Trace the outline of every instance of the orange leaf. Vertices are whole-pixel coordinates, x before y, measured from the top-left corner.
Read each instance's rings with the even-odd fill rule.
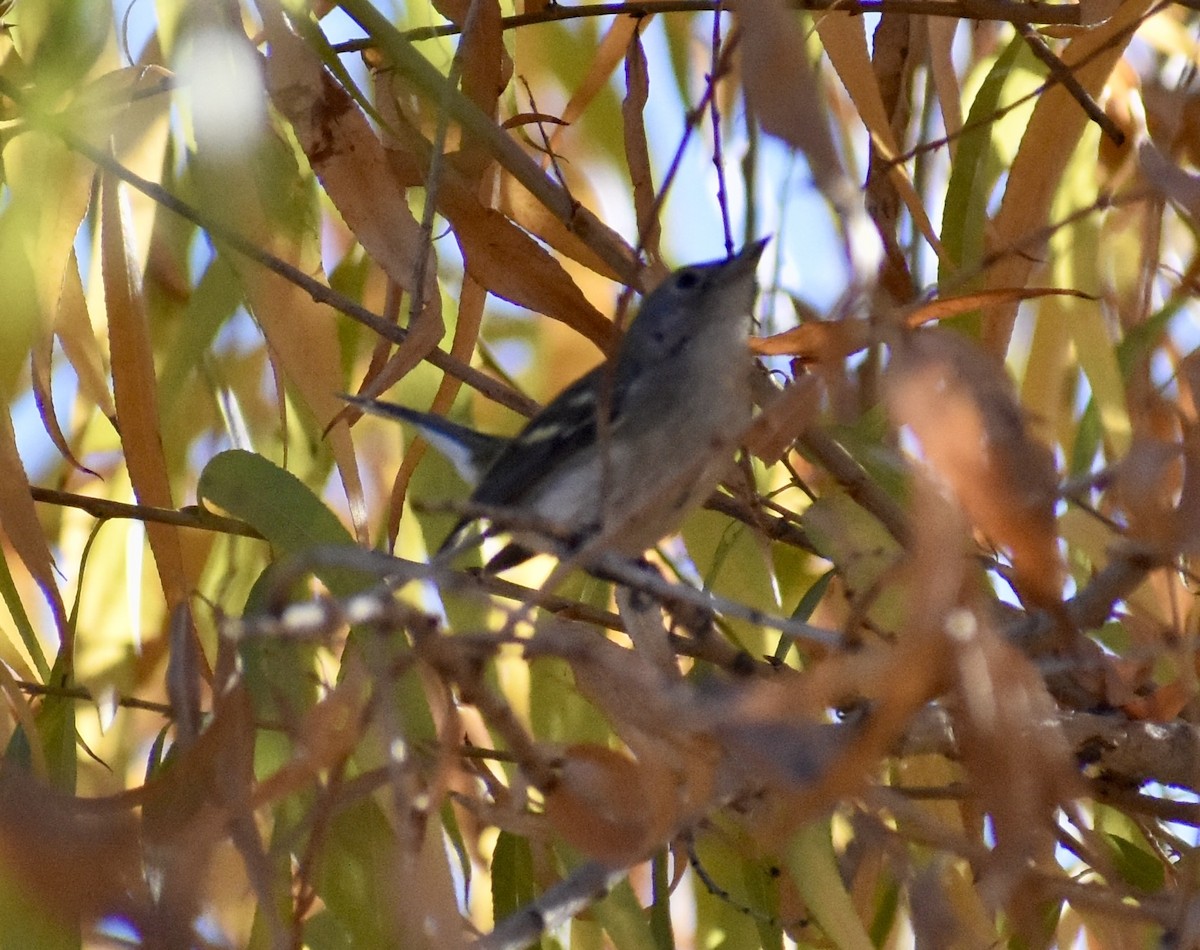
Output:
[[[1058,192],[1061,178],[1089,119],[1069,91],[1056,83],[1041,93],[1007,177],[1008,183],[990,235],[990,247],[1006,253],[988,273],[988,284],[993,287],[1023,286],[1040,260],[1020,243],[1047,225],[1053,200]],[[1060,58],[1090,95],[1099,98],[1107,81],[1153,0],[1126,0],[1112,18],[1068,43]],[[1015,300],[984,322],[984,341],[988,352],[1001,359],[1008,348],[1017,309]]]
[[[759,413],[744,440],[745,448],[768,465],[778,461],[796,440],[818,416],[821,406],[821,388],[816,376],[806,374],[799,376]]]
[[[423,300],[421,313],[437,327],[438,340],[442,329],[435,260],[400,188],[390,173],[384,148],[353,99],[330,75],[314,52],[283,23],[281,16],[268,17],[265,26],[271,49],[267,62],[267,79],[272,101],[290,121],[314,171],[349,228],[371,256],[395,283],[415,295],[419,285]],[[424,268],[419,277],[417,269],[424,256]]]
[[[1069,296],[1090,300],[1098,299],[1082,291],[1066,288],[1026,288],[1012,287],[987,290],[955,296],[945,297],[919,304],[907,310],[904,324],[912,329],[928,323],[948,319],[990,306],[1054,296]]]
[[[81,392],[88,397],[107,418],[113,420],[116,414],[104,365],[104,358],[90,319],[77,261],[72,250],[65,273],[55,321],[54,330],[61,344],[64,354],[78,377]]]
[[[503,44],[500,6],[497,0],[434,0],[434,7],[445,17],[464,29],[456,55],[462,63],[462,92],[470,99],[489,117],[495,117],[498,98],[510,80],[513,72],[513,64]],[[478,148],[478,143],[467,143],[466,148]]]
[[[750,345],[753,352],[762,355],[793,355],[810,362],[835,363],[866,347],[870,341],[870,324],[866,319],[848,318],[836,321],[804,323],[794,328],[766,338],[751,338]]]
[[[132,486],[139,503],[162,508],[174,508],[160,431],[154,361],[140,284],[132,269],[117,178],[107,173],[102,176],[101,249],[104,291],[109,330],[114,388],[121,441]],[[145,526],[169,611],[185,603],[192,586],[186,579],[177,528],[164,524],[148,521]]]
[[[1057,474],[1050,451],[1032,437],[1003,368],[965,338],[947,331],[924,329],[897,343],[887,375],[886,399],[897,426],[907,426],[920,443],[923,458],[952,493],[973,523],[1012,556],[1018,591],[1042,607],[1061,603],[1063,569],[1058,550],[1054,509],[1057,497]]]
[[[579,744],[569,747],[564,754],[558,782],[545,792],[545,814],[551,825],[568,843],[591,856],[617,866],[636,861],[668,836],[674,814],[672,795],[674,785],[666,771],[653,769],[622,754],[601,746]]]
[[[481,203],[467,176],[447,157],[443,157],[438,170],[437,207],[448,219],[462,251],[468,274],[493,294],[557,320],[574,329],[603,349],[613,334],[611,322],[590,303],[559,262],[536,241],[502,213]],[[426,174],[431,158],[431,144],[396,107],[396,95],[383,89],[378,98],[390,129],[387,152],[393,172],[403,180]]]

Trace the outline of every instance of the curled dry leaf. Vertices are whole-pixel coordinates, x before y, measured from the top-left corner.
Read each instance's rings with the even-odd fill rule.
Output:
[[[303,721],[296,725],[296,733],[303,741],[297,744],[298,753],[255,786],[253,803],[255,807],[278,801],[307,787],[317,775],[333,768],[345,760],[361,737],[360,721],[367,694],[363,686],[367,678],[361,662],[348,663],[344,677],[328,695],[306,712]]]
[[[1158,547],[1168,552],[1175,549],[1174,515],[1175,501],[1181,488],[1183,463],[1179,446],[1147,437],[1138,437],[1133,443],[1128,454],[1115,467],[1112,486],[1108,493],[1110,501],[1120,506],[1128,523],[1126,532],[1129,537]]]
[[[845,318],[835,321],[807,321],[793,328],[766,338],[751,338],[751,350],[760,355],[793,355],[807,362],[834,364],[867,347],[873,338],[870,321],[860,318]],[[1092,295],[1069,288],[997,288],[991,290],[944,297],[915,304],[898,311],[899,321],[908,328],[916,328],[929,323],[951,319],[986,307],[1053,296],[1066,296],[1095,300]]]
[[[517,128],[526,125],[534,124],[539,125],[543,124],[566,125],[564,121],[558,117],[550,114],[537,112],[527,112],[516,114],[503,121],[501,127],[507,129]]]
[[[132,486],[139,503],[160,508],[174,508],[159,424],[158,403],[154,359],[140,283],[133,269],[127,231],[116,178],[107,172],[102,179],[101,223],[101,249],[105,306],[107,311],[115,398],[120,426],[120,437]],[[195,585],[186,576],[178,528],[149,521],[145,527],[169,610],[184,602]]]
[[[799,376],[765,405],[755,419],[743,442],[745,449],[769,465],[781,459],[795,441],[819,415],[821,404],[821,384],[815,376],[805,374]]]
[[[422,310],[441,325],[436,276],[436,260],[431,252],[425,255],[423,274],[417,272],[425,240],[403,193],[390,173],[383,146],[363,114],[343,87],[336,83],[314,52],[277,16],[268,17],[264,29],[271,45],[267,61],[267,83],[272,100],[292,125],[311,166],[338,211],[368,253],[396,284],[415,294],[419,286],[424,299]]]
[[[1200,422],[1185,415],[1176,421],[1180,434],[1163,433],[1162,437],[1140,436],[1116,468],[1111,497],[1126,513],[1129,537],[1158,548],[1165,559],[1181,554],[1194,554],[1200,551]],[[1194,404],[1200,403],[1200,355],[1192,353],[1178,364],[1177,377]]]
[[[1193,416],[1185,423],[1183,435],[1184,478],[1178,503],[1175,510],[1175,538],[1178,549],[1191,555],[1200,552],[1200,421]],[[1178,373],[1189,389],[1194,404],[1200,404],[1200,353],[1194,351],[1180,363]]]
[[[866,347],[871,339],[871,330],[869,321],[857,318],[847,318],[841,320],[803,323],[796,327],[768,337],[751,338],[750,344],[752,351],[760,355],[788,355],[795,356],[806,362],[836,363]]]
[[[942,330],[925,330],[911,334],[894,347],[886,382],[886,403],[897,426],[908,428],[919,442],[923,458],[957,500],[975,527],[1011,555],[1019,594],[1046,608],[1061,602],[1063,568],[1058,551],[1054,509],[1057,496],[1057,475],[1050,451],[1033,437],[1003,368],[964,338]]]
[[[76,470],[95,477],[97,473],[83,465],[76,457],[59,423],[55,409],[52,382],[52,360],[53,336],[48,329],[39,333],[31,348],[31,388],[37,409],[45,431],[64,460]]]
[[[462,64],[462,92],[479,107],[485,115],[494,116],[499,97],[510,81],[513,71],[513,63],[503,45],[502,36],[501,9],[497,0],[434,0],[435,9],[464,30],[456,57]],[[467,149],[478,148],[478,144],[469,141],[463,146]]]
[[[552,827],[573,847],[608,864],[619,866],[637,861],[668,838],[675,819],[674,793],[676,785],[670,772],[601,746],[577,744],[564,751],[556,785],[545,792],[545,814]]]
[[[991,306],[1049,297],[1072,297],[1088,300],[1097,300],[1094,295],[1070,288],[995,288],[987,290],[959,295],[941,297],[935,300],[918,303],[902,310],[904,326],[913,329],[932,322],[945,320]]]
[[[648,67],[639,34],[636,29],[630,40],[625,59],[626,96],[622,103],[625,154],[631,181],[638,225],[639,243],[653,261],[660,258],[659,246],[661,226],[657,218],[656,199],[644,120],[644,115],[649,93]]]
[[[873,148],[885,164],[887,178],[896,198],[902,200],[920,233],[939,257],[944,256],[941,242],[903,162],[895,160],[902,150],[897,144],[890,117],[895,106],[904,66],[903,61],[909,40],[907,23],[901,18],[891,21],[900,25],[898,30],[887,30],[882,22],[872,41],[872,49],[869,53],[863,18],[850,12],[832,11],[818,20],[817,28],[826,54],[850,96],[871,138]],[[895,299],[911,299],[912,285],[902,256],[892,265],[902,271],[898,278],[907,286],[908,294]],[[867,199],[869,205],[880,196],[872,181],[867,188],[875,194]],[[881,85],[885,80],[891,87],[887,106]],[[885,232],[894,237],[894,215]]]
[[[110,420],[115,420],[116,412],[104,367],[104,358],[90,319],[77,259],[72,251],[66,268],[53,331],[61,343],[64,354],[78,377],[81,392]]]
[[[1025,656],[1001,639],[986,623],[986,610],[962,610],[948,626],[954,684],[951,690],[954,730],[968,778],[981,808],[991,818],[996,841],[982,870],[982,892],[993,906],[1005,906],[1015,916],[1038,904],[1020,896],[1033,883],[1028,872],[1034,865],[1054,862],[1055,839],[1054,828],[1059,808],[1083,792],[1071,751],[1059,724],[1056,706],[1037,670]],[[1027,932],[1035,922],[1031,919],[1017,920],[1017,927]]]
[[[555,319],[574,329],[603,349],[612,335],[611,322],[590,303],[559,262],[521,228],[502,213],[481,203],[468,175],[458,168],[453,156],[444,156],[439,167],[436,196],[438,209],[449,220],[469,275],[488,291],[504,299]],[[387,90],[380,75],[378,102],[390,129],[386,148],[391,173],[404,185],[424,183],[432,155],[431,144],[401,111],[396,95]]]

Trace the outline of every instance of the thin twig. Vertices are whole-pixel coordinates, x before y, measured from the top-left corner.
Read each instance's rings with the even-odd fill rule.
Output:
[[[198,507],[190,507],[180,510],[160,508],[138,504],[131,504],[30,485],[31,495],[35,501],[83,510],[99,519],[125,519],[166,524],[258,539],[264,538],[256,529],[239,520],[215,514]]]
[[[721,214],[724,236],[724,244],[727,256],[733,256],[734,248],[729,217],[728,197],[722,151],[721,118],[715,95],[709,97],[709,108],[713,139],[713,148],[712,161],[717,175],[717,199]],[[713,73],[715,78],[721,61],[721,36],[720,25],[723,8],[723,0],[719,0],[713,14],[713,19],[711,43],[711,54]]]
[[[88,690],[83,687],[56,686],[21,680],[16,683],[25,692],[33,695],[58,697],[76,699],[96,704],[101,702]],[[112,699],[110,704],[125,708],[135,709],[154,712],[168,718],[174,718],[174,711],[169,704],[150,701],[128,696],[117,696]]]
[[[794,9],[807,11],[848,10],[855,14],[887,12],[949,17],[968,20],[992,20],[1039,25],[1079,25],[1082,21],[1080,5],[1042,2],[1017,3],[1006,0],[984,0],[965,2],[954,0],[856,0],[852,3],[842,0],[790,0],[789,5]],[[567,5],[552,4],[536,12],[503,17],[500,28],[507,30],[541,24],[578,19],[623,15],[641,17],[651,14],[715,11],[723,6],[725,0],[654,0],[653,3],[622,3]],[[420,41],[456,35],[462,31],[455,23],[416,28],[400,33],[407,41]],[[333,49],[340,53],[360,52],[376,45],[369,39],[357,39],[333,45]]]
[[[1047,67],[1053,80],[1062,85],[1079,104],[1090,119],[1118,146],[1123,145],[1125,141],[1125,135],[1109,117],[1090,94],[1085,90],[1072,71],[1049,47],[1045,40],[1027,23],[1015,23],[1014,27],[1034,55]]]

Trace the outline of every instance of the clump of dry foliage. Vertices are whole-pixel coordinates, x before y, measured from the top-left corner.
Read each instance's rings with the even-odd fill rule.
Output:
[[[110,6],[109,0],[19,0],[0,5],[0,270],[4,281],[0,377],[10,410],[0,431],[0,736],[0,942],[6,946],[491,947],[927,947],[1200,945],[1200,750],[1194,555],[1200,548],[1200,361],[1197,348],[1198,20],[1190,3],[912,0],[669,2],[572,8],[549,3],[226,0]],[[338,393],[362,391],[504,433],[612,348],[631,300],[673,267],[774,231],[753,349],[768,370],[736,477],[651,557],[660,574],[613,564],[619,585],[539,559],[497,577],[477,572],[481,551],[429,566],[466,490],[413,435],[351,411]],[[844,292],[809,299],[809,282],[841,269]]]

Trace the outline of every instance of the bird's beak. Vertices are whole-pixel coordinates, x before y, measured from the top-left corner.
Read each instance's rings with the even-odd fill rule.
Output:
[[[746,245],[741,251],[728,259],[728,264],[733,274],[739,274],[756,269],[759,260],[766,246],[769,242],[770,236]]]

